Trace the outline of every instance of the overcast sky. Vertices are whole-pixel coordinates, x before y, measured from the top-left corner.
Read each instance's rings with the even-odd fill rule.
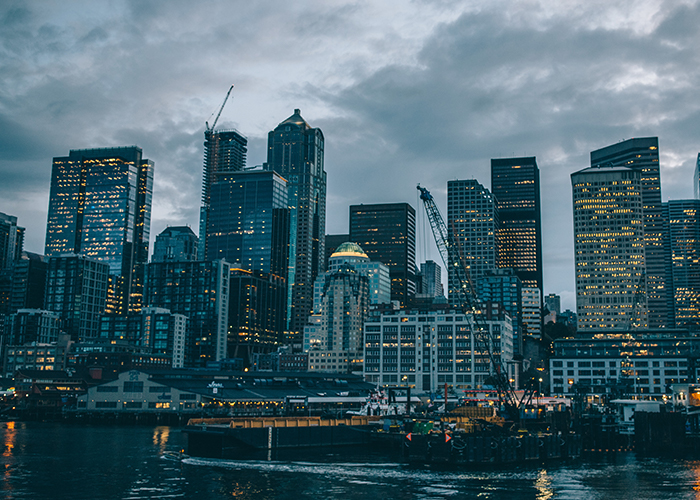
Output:
[[[416,184],[420,183],[432,191],[445,214],[447,180],[475,178],[490,189],[490,158],[536,155],[541,177],[545,293],[560,293],[564,307],[575,309],[570,173],[588,167],[590,151],[633,137],[659,136],[663,200],[691,198],[694,167],[700,146],[700,6],[697,1],[395,1],[141,1],[4,1],[0,10],[0,212],[16,215],[26,231],[25,250],[43,253],[52,157],[67,155],[70,149],[138,145],[156,165],[151,238],[169,225],[190,225],[197,232],[205,121],[211,121],[232,82],[236,86],[216,128],[235,127],[249,138],[248,166],[265,162],[267,133],[299,107],[308,123],[323,130],[326,139],[325,164],[328,177],[327,234],[348,232],[348,205],[362,203],[409,202],[418,212],[417,260],[439,259],[418,202]]]

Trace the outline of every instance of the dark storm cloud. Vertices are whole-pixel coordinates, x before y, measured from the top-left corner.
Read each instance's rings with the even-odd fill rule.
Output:
[[[634,136],[659,135],[664,198],[690,197],[689,182],[699,146],[700,106],[697,99],[700,8],[697,2],[580,2],[320,2],[245,2],[135,1],[120,2],[11,2],[0,5],[0,172],[7,181],[0,184],[1,211],[20,216],[27,227],[27,250],[42,251],[45,217],[35,207],[46,207],[52,156],[65,156],[70,149],[137,144],[156,164],[152,235],[169,224],[190,224],[197,230],[204,122],[216,112],[231,82],[237,85],[218,126],[236,128],[249,138],[248,165],[265,162],[267,133],[299,107],[310,125],[321,127],[326,138],[326,169],[328,173],[328,233],[346,233],[349,204],[406,201],[420,211],[415,184],[428,186],[444,207],[447,179],[473,178],[490,187],[490,158],[505,156],[536,156],[541,170],[545,250],[545,293],[573,291],[573,266],[570,173],[587,166],[590,151]]]

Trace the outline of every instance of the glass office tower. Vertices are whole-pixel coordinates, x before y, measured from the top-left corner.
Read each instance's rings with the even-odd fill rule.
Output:
[[[300,350],[305,323],[312,309],[314,281],[323,270],[325,251],[326,186],[326,173],[324,169],[324,136],[320,128],[312,128],[302,117],[299,109],[295,109],[294,114],[282,122],[268,134],[268,155],[264,170],[274,171],[286,179],[290,212],[290,243],[288,267],[288,333],[287,342]]]
[[[110,281],[106,311],[121,314],[139,310],[142,306],[143,268],[148,258],[154,163],[142,157],[142,148],[131,147],[71,150],[68,157],[54,157],[53,164],[45,247],[45,254],[49,257],[73,252],[109,265]]]
[[[391,300],[400,302],[403,308],[414,298],[416,292],[415,261],[415,210],[409,204],[403,203],[387,204],[355,205],[350,206],[350,241],[355,242],[360,246],[371,260],[381,262],[389,267],[391,280]]]

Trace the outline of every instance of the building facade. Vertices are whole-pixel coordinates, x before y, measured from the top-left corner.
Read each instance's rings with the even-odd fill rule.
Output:
[[[170,226],[157,235],[154,245],[152,260],[153,262],[184,261],[196,261],[198,254],[198,239],[189,226]]]
[[[339,246],[329,260],[329,271],[319,276],[314,287],[314,303],[313,312],[304,331],[303,351],[309,353],[309,370],[347,372],[361,370],[363,345],[363,326],[369,312],[370,298],[372,294],[368,273],[361,268],[362,264],[369,263],[369,258],[356,243],[346,242]],[[385,277],[389,272],[384,265]]]
[[[498,269],[494,271],[488,272],[476,282],[476,292],[477,296],[481,302],[486,303],[490,302],[500,304],[510,317],[512,322],[513,348],[514,354],[522,354],[523,310],[523,288],[520,280],[511,269]]]
[[[666,274],[665,251],[663,243],[665,221],[663,217],[662,208],[658,138],[654,137],[628,139],[616,144],[599,149],[590,153],[591,166],[609,167],[623,166],[641,173],[641,195],[643,207],[643,215],[645,258],[645,274],[648,315],[649,328],[673,327],[672,311],[669,307],[671,288],[666,286]]]
[[[496,239],[499,220],[495,199],[490,192],[475,180],[456,180],[448,182],[447,225],[453,230],[468,270],[472,286],[475,291],[478,279],[497,268],[497,244]],[[448,280],[451,290],[460,288],[460,284],[456,283],[457,276],[452,269],[448,269]]]
[[[572,174],[575,251],[576,292],[578,328],[581,332],[593,329],[628,329],[632,326],[647,328],[647,298],[644,232],[644,215],[642,195],[642,175],[640,171],[624,167],[591,167]]]
[[[184,361],[187,326],[187,319],[185,315],[171,313],[168,309],[153,307],[144,307],[140,312],[127,315],[105,315],[101,316],[99,339],[112,344],[123,343],[148,349],[153,354],[166,355],[172,358],[171,368],[184,368]]]
[[[302,117],[299,109],[295,109],[294,114],[282,122],[268,134],[268,156],[263,169],[276,172],[287,180],[288,202],[290,209],[290,224],[289,255],[287,279],[288,290],[287,305],[288,332],[287,343],[301,348],[304,326],[313,306],[313,282],[323,270],[325,250],[326,196],[326,173],[324,169],[324,136],[320,128],[312,128]]]
[[[407,203],[356,205],[350,206],[350,241],[355,242],[361,247],[371,261],[377,261],[389,266],[391,281],[391,301],[397,301],[404,307],[408,305],[416,293],[415,262],[415,210]]]
[[[290,213],[286,180],[274,171],[251,171],[234,173],[220,173],[211,190],[209,221],[208,259],[224,259],[232,264],[228,341],[229,357],[239,357],[244,359],[247,366],[252,366],[254,352],[268,352],[274,350],[285,340],[284,336],[287,326],[287,281],[290,233]]]
[[[160,262],[147,264],[144,303],[151,307],[165,308],[172,313],[184,315],[187,319],[187,327],[184,351],[184,366],[189,367],[206,367],[208,362],[221,360],[227,357],[227,338],[230,284],[230,265],[225,261]]]
[[[205,130],[203,179],[202,184],[202,195],[200,213],[199,243],[198,254],[202,260],[206,259],[209,232],[208,225],[208,218],[212,185],[218,180],[218,174],[243,171],[246,165],[247,147],[247,138],[234,129],[218,131]]]
[[[107,299],[110,268],[108,264],[79,255],[68,254],[59,256],[53,256],[48,259],[48,264],[44,305],[45,310],[56,312],[61,316],[63,331],[69,335],[73,341],[86,341],[98,337],[100,316],[104,313]]]
[[[697,357],[696,353],[700,347],[700,338],[687,336],[687,330],[657,329],[641,333],[637,331],[612,331],[581,335],[574,339],[558,339],[553,342],[553,353],[549,362],[550,386],[552,395],[567,395],[580,392],[592,395],[662,397],[670,385],[688,383],[689,374],[689,361]]]
[[[143,267],[148,259],[154,163],[142,157],[142,150],[136,146],[115,148],[71,150],[68,157],[55,157],[53,163],[45,248],[45,255],[52,256],[70,253],[79,254],[109,265],[110,284],[107,308],[109,312],[121,314],[139,310],[142,304],[143,282]]]
[[[486,349],[473,335],[474,325],[473,316],[446,309],[429,311],[417,310],[401,310],[372,315],[365,324],[364,376],[366,381],[383,386],[401,386],[414,388],[420,392],[442,392],[444,384],[453,389],[480,388],[486,385],[493,369]],[[510,317],[504,317],[486,321],[492,341],[491,351],[507,365],[512,361],[512,331]]]
[[[25,229],[17,226],[17,217],[0,213],[0,270],[11,269],[14,265],[21,257],[23,246],[24,233]]]
[[[700,199],[691,200],[670,200],[663,204],[664,216],[668,223],[667,263],[670,269],[667,273],[666,283],[672,290],[672,303],[670,307],[673,312],[675,328],[686,328],[696,331],[700,330]]]
[[[540,186],[539,171],[535,157],[491,159],[491,192],[496,200],[499,217],[497,236],[498,267],[511,268],[520,279],[523,287],[543,289],[542,243]]]

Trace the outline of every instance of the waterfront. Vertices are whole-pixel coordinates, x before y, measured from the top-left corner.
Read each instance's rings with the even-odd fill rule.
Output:
[[[477,498],[484,499],[681,499],[700,498],[700,460],[639,458],[633,453],[618,454],[615,458],[587,458],[569,463],[553,463],[542,467],[478,469],[417,466],[397,463],[385,455],[358,450],[351,451],[291,454],[271,460],[211,460],[188,458],[183,463],[162,457],[165,452],[176,452],[184,447],[186,438],[179,428],[159,427],[72,425],[61,423],[2,423],[3,448],[1,497],[5,499],[155,499],[176,498],[221,499],[228,498],[264,500],[302,498],[351,500],[364,498],[405,499]]]

